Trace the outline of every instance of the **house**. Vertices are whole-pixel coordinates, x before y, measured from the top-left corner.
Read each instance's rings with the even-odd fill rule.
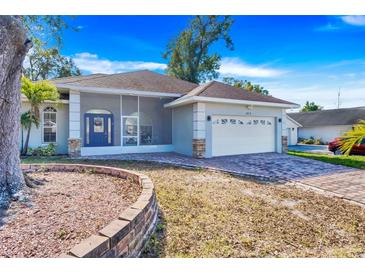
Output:
[[[347,108],[324,110],[308,112],[288,113],[288,118],[290,118],[302,126],[297,128],[298,132],[298,138],[303,138],[308,139],[312,137],[316,139],[321,139],[323,143],[327,143],[340,136],[344,133],[352,129],[352,126],[358,122],[358,120],[365,119],[365,107],[357,107],[353,108]]]
[[[287,128],[287,134],[288,144],[289,146],[296,145],[298,141],[298,128],[301,127],[303,126],[288,115],[287,116],[286,126]]]
[[[149,71],[138,71],[118,74],[98,74],[61,78],[53,81],[61,95],[61,101],[56,104],[47,101],[42,108],[41,126],[32,130],[30,144],[30,148],[50,143],[57,143],[57,153],[67,153],[72,156],[85,156],[130,153],[175,152],[199,158],[249,153],[276,152],[280,153],[286,150],[287,141],[286,118],[286,109],[298,107],[296,104],[272,97],[246,91],[215,81],[200,85]],[[22,112],[26,111],[29,106],[24,98]]]

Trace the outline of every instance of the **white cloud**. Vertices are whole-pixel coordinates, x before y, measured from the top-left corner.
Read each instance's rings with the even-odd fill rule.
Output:
[[[341,18],[344,23],[355,26],[365,26],[365,16],[342,16]]]
[[[250,65],[244,62],[238,58],[223,58],[221,62],[221,66],[219,71],[222,76],[247,77],[270,78],[277,77],[287,73],[287,71],[277,69],[269,68],[265,66],[256,66]]]
[[[315,28],[315,31],[321,31],[325,32],[330,31],[336,31],[341,29],[341,27],[340,26],[329,23],[328,24]]]
[[[153,62],[135,61],[123,61],[103,59],[99,58],[97,54],[93,54],[86,52],[82,53],[78,53],[73,56],[73,60],[79,69],[92,73],[118,73],[137,70],[142,70],[146,69],[151,70],[163,70],[166,68],[166,64]]]

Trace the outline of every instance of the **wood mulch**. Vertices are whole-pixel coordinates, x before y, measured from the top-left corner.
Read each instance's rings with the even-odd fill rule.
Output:
[[[114,219],[118,217],[121,212],[138,199],[141,190],[139,185],[130,181],[111,176],[91,173],[55,172],[38,172],[29,174],[34,179],[45,182],[44,184],[32,189],[28,189],[30,200],[28,204],[13,202],[8,210],[3,224],[0,228],[0,257],[56,257],[65,252],[92,234],[96,233]]]

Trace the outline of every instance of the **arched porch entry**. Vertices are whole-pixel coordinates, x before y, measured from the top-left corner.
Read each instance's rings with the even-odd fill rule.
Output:
[[[114,130],[114,126],[113,115],[110,111],[101,109],[91,109],[84,114],[84,123],[85,127],[84,136],[84,146],[87,147],[113,146],[114,138],[113,134]]]

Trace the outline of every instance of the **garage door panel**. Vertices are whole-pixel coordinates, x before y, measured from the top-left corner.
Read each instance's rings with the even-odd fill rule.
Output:
[[[271,152],[275,152],[275,119],[272,117],[252,117],[230,116],[213,116],[212,123],[212,152],[213,156],[233,155],[240,154],[256,153]]]

